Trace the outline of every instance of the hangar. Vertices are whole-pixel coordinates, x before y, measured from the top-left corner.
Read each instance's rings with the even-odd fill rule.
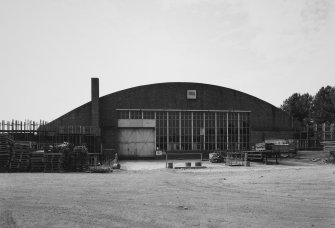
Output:
[[[194,151],[208,153],[215,150],[228,151],[248,150],[256,143],[270,138],[292,139],[295,131],[299,125],[280,109],[260,99],[239,91],[219,86],[199,83],[179,82],[173,82],[145,85],[127,89],[99,97],[99,78],[91,78],[91,101],[73,110],[51,122],[49,126],[87,126],[92,128],[100,139],[101,146],[106,149],[115,147],[120,157],[131,158],[154,158],[157,150],[161,151],[190,152]]]

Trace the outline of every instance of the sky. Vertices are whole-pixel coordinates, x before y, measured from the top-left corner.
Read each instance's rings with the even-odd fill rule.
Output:
[[[323,86],[334,86],[335,60],[335,1],[328,0],[86,0],[0,0],[0,120],[41,120],[50,121],[89,101],[91,96],[90,84],[92,76],[100,79],[100,96],[136,86],[165,82],[194,82],[211,84],[230,88],[244,92],[266,101],[278,107],[295,92],[315,94]]]

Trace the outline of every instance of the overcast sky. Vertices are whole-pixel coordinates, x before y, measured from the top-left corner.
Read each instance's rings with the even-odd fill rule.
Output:
[[[90,101],[90,77],[100,77],[100,96],[135,86],[163,82],[196,82],[212,84],[235,89],[255,96],[279,107],[283,101],[295,92],[315,94],[322,86],[330,85],[334,86],[335,60],[335,2],[331,0],[165,0],[66,0],[0,0],[0,120],[25,119],[50,121],[83,104]]]

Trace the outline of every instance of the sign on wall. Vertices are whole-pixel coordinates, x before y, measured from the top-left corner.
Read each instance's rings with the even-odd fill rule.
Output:
[[[119,119],[118,122],[118,127],[121,128],[155,128],[156,124],[156,122],[155,120],[143,119]]]
[[[196,99],[196,90],[187,90],[187,99]]]

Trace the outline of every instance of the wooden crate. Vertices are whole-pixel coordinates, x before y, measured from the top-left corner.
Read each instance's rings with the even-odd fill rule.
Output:
[[[44,172],[62,172],[63,170],[62,166],[63,158],[63,154],[61,153],[45,153],[44,156]]]

